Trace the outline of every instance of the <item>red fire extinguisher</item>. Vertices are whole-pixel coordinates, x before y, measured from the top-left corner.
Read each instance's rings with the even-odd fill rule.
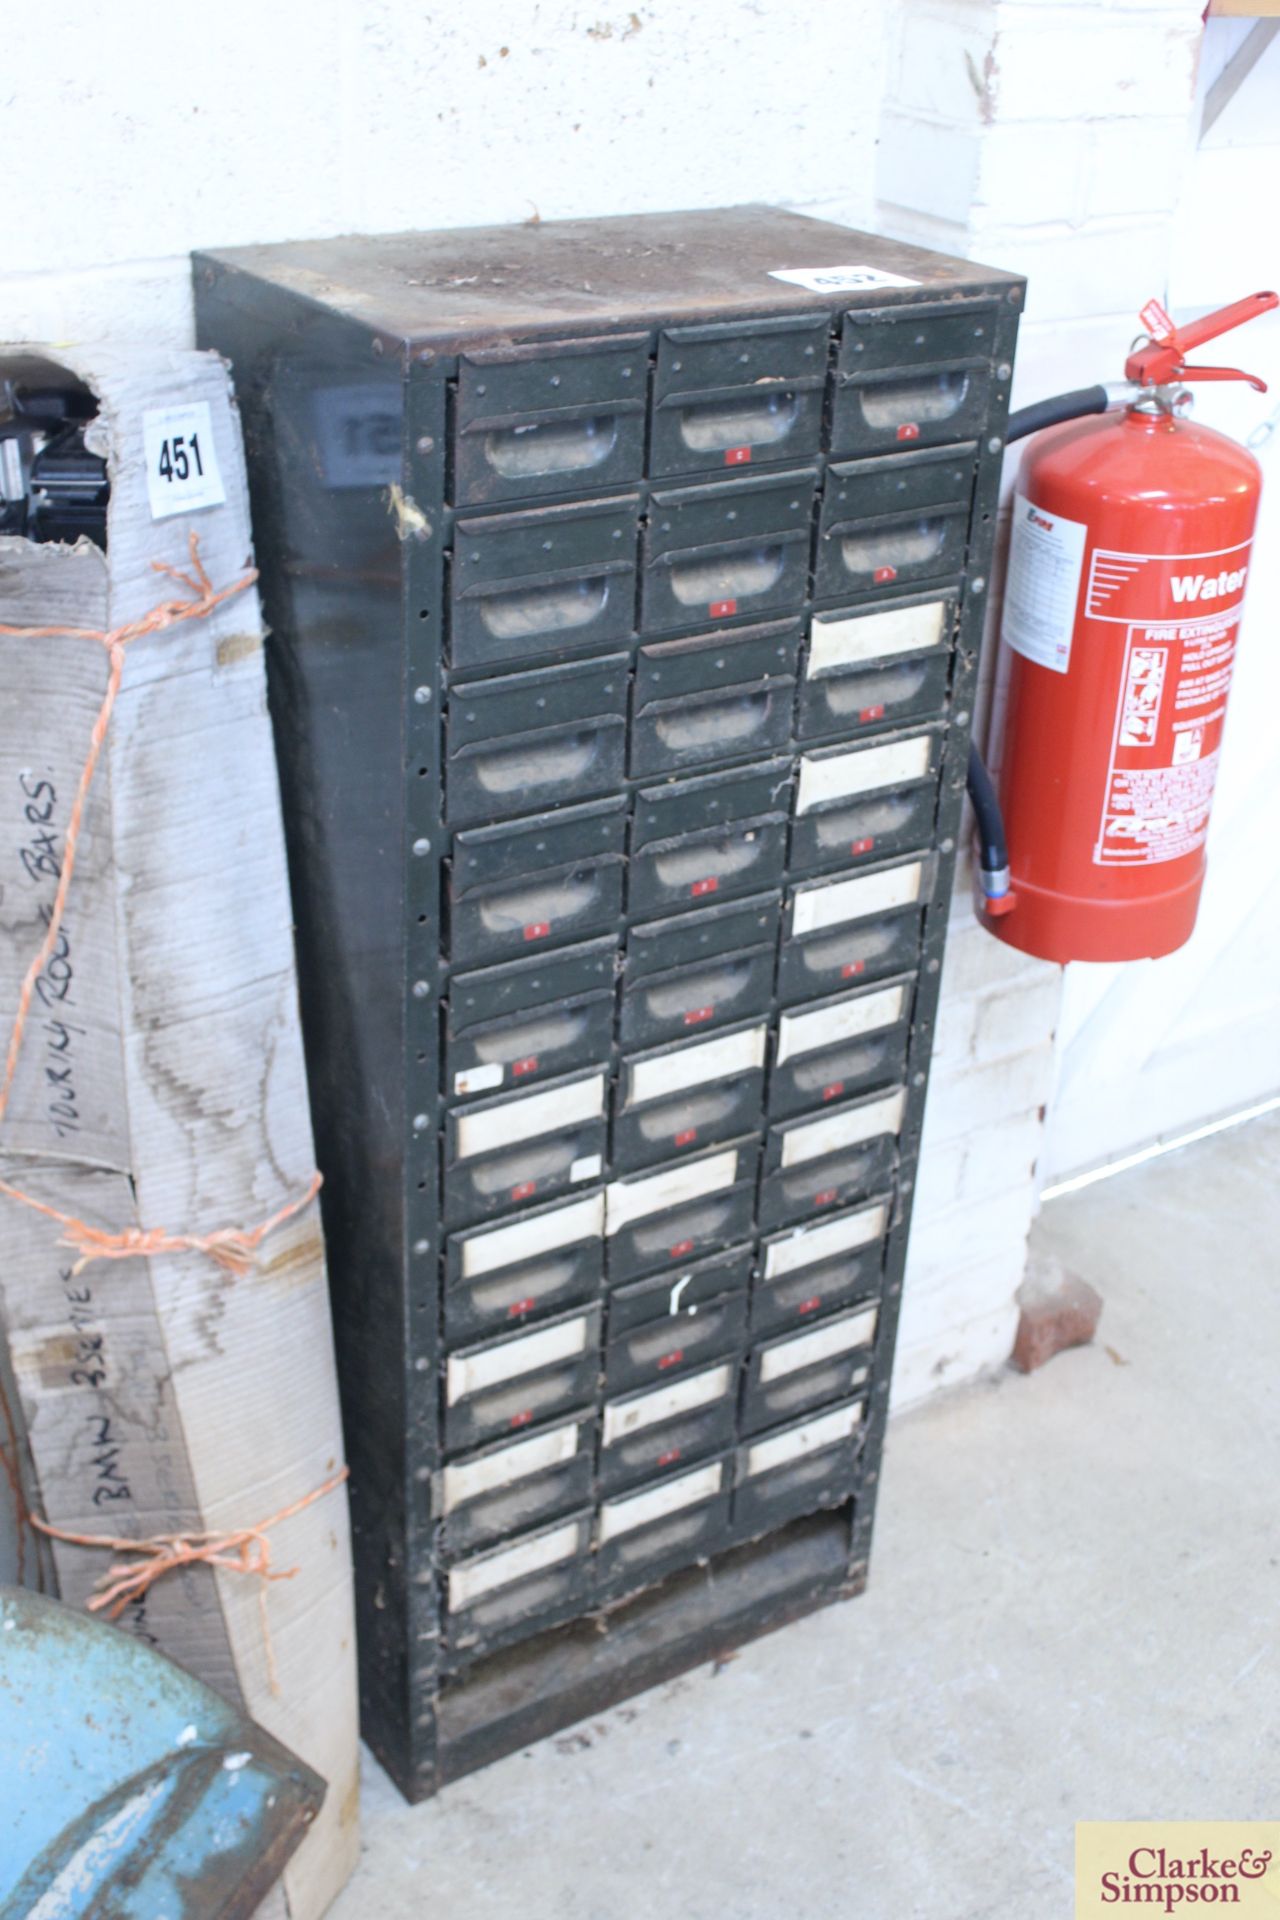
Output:
[[[1009,440],[1045,429],[1023,466],[1014,503],[1002,635],[1011,652],[998,801],[979,755],[970,757],[970,790],[978,823],[984,921],[1002,941],[1049,960],[1119,961],[1167,954],[1186,942],[1193,928],[1205,871],[1204,849],[1261,484],[1254,456],[1221,434],[1179,416],[1187,381],[1242,379],[1264,392],[1264,382],[1236,369],[1185,365],[1187,351],[1280,304],[1277,294],[1264,291],[1179,330],[1154,300],[1142,312],[1147,337],[1126,360],[1126,386],[1089,388],[1029,407],[1010,417]]]

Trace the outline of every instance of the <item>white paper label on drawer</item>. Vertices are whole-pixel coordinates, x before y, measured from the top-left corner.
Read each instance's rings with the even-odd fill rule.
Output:
[[[445,1465],[442,1476],[443,1511],[447,1513],[472,1500],[508,1487],[523,1479],[548,1471],[572,1459],[579,1451],[580,1423],[576,1422],[508,1445],[471,1460]]]
[[[905,987],[896,985],[876,992],[859,994],[809,1013],[784,1014],[779,1021],[777,1055],[777,1064],[781,1065],[792,1058],[891,1026],[902,1017],[905,1006]]]
[[[486,1593],[574,1557],[580,1548],[582,1522],[575,1520],[500,1551],[475,1558],[451,1569],[448,1575],[449,1610],[456,1611],[472,1604]]]
[[[606,1233],[611,1236],[636,1220],[670,1209],[732,1186],[737,1176],[738,1150],[730,1149],[640,1180],[612,1183],[606,1190]]]
[[[792,901],[791,933],[798,937],[908,905],[921,897],[924,881],[923,862],[915,861],[901,866],[831,884],[797,888]]]
[[[454,1080],[454,1095],[472,1094],[494,1089],[502,1085],[504,1077],[504,1065],[499,1062],[481,1064],[456,1072]]]
[[[863,1413],[861,1402],[855,1402],[841,1407],[750,1446],[747,1451],[744,1472],[746,1477],[752,1477],[849,1439],[862,1423]]]
[[[834,293],[855,292],[892,287],[906,288],[921,285],[919,281],[887,272],[865,264],[767,271],[771,277],[815,293]]]
[[[572,1185],[598,1178],[601,1173],[603,1164],[602,1156],[598,1153],[581,1156],[570,1163],[569,1180]]]
[[[814,616],[811,627],[806,679],[812,679],[885,657],[942,645],[950,602],[937,601],[922,605],[890,608],[857,616]]]
[[[900,1131],[906,1096],[904,1090],[897,1089],[891,1094],[829,1115],[813,1123],[794,1127],[783,1135],[781,1166],[786,1169],[886,1134],[895,1135]]]
[[[764,1066],[767,1025],[761,1025],[630,1062],[627,1106],[635,1106],[712,1081],[725,1080]]]
[[[604,1235],[604,1193],[598,1193],[575,1202],[475,1236],[462,1242],[462,1273],[465,1278],[474,1278],[536,1256]]]
[[[929,770],[932,736],[923,735],[874,747],[863,748],[853,752],[816,757],[807,755],[801,758],[795,811],[798,815],[822,804],[924,778]]]
[[[219,469],[209,402],[192,402],[142,411],[142,424],[148,498],[153,521],[225,503],[226,493]]]
[[[879,1308],[871,1307],[855,1314],[832,1321],[766,1349],[761,1354],[759,1379],[765,1384],[838,1355],[870,1345],[874,1339]]]
[[[479,1112],[460,1115],[456,1122],[457,1157],[461,1159],[506,1148],[559,1129],[572,1127],[603,1115],[606,1083],[603,1075],[595,1075],[570,1084],[525,1095]]]
[[[714,1496],[722,1490],[725,1463],[718,1461],[625,1498],[605,1501],[600,1510],[599,1540],[602,1545],[611,1539]]]
[[[607,1446],[648,1428],[722,1399],[730,1392],[735,1372],[729,1365],[720,1365],[666,1386],[628,1399],[606,1403],[603,1411],[602,1444]]]
[[[452,1405],[473,1394],[583,1353],[587,1347],[588,1321],[584,1315],[517,1338],[468,1352],[452,1354],[447,1361],[446,1378],[448,1404]]]
[[[883,1235],[888,1222],[888,1209],[883,1203],[811,1227],[807,1227],[769,1244],[766,1251],[765,1278],[776,1278],[873,1243]]]

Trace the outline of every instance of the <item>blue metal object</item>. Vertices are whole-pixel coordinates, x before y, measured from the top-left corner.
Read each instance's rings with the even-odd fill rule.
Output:
[[[235,1920],[250,1915],[278,1876],[323,1802],[325,1783],[279,1743],[174,1664],[126,1633],[28,1591],[0,1589],[0,1920]]]

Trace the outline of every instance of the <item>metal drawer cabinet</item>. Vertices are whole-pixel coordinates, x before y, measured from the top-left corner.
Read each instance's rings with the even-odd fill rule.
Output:
[[[912,966],[918,954],[922,909],[932,890],[934,865],[931,858],[918,858],[875,869],[864,874],[803,884],[790,892],[785,913],[778,977],[779,998],[786,1004],[818,996],[859,980],[873,980]]]
[[[441,1555],[451,1562],[505,1536],[526,1531],[589,1503],[593,1480],[594,1418],[579,1417],[528,1433],[517,1440],[505,1440],[449,1462],[436,1473],[434,1507],[439,1516],[439,1540]]]
[[[707,1150],[677,1164],[611,1183],[606,1192],[606,1265],[611,1282],[640,1277],[679,1262],[690,1262],[751,1234],[759,1144],[755,1136]]]
[[[588,1510],[456,1563],[446,1572],[443,1627],[446,1665],[512,1644],[580,1612],[591,1602],[594,1568],[591,1547],[594,1517]]]
[[[870,1375],[870,1357],[878,1326],[879,1306],[870,1304],[820,1322],[802,1331],[768,1341],[751,1353],[744,1383],[741,1422],[744,1433],[755,1433],[821,1403],[849,1396],[865,1386]]]
[[[731,482],[655,492],[650,499],[642,575],[642,619],[645,632],[695,627],[707,622],[790,611],[803,605],[807,591],[812,516],[818,476],[814,468],[774,475],[759,475]]]
[[[532,1009],[522,1009],[498,1019],[456,1032],[451,1007],[445,1007],[444,1079],[447,1098],[462,1100],[507,1087],[524,1088],[595,1060],[607,1060],[611,1049],[614,1014],[614,993],[611,986]]]
[[[801,315],[667,328],[659,336],[651,433],[651,469],[656,477],[804,458],[819,451],[828,346],[827,318]]]
[[[856,1490],[865,1425],[865,1403],[854,1400],[760,1437],[738,1450],[735,1467],[734,1532],[737,1538],[749,1537],[778,1527],[793,1515],[840,1503]]]
[[[693,1462],[718,1452],[732,1443],[735,1427],[740,1365],[736,1356],[656,1387],[606,1400],[602,1411],[598,1482],[604,1494],[662,1474],[673,1474]]]
[[[958,594],[953,587],[942,591],[875,603],[863,611],[820,613],[813,617],[798,697],[797,737],[807,740],[837,733],[847,737],[865,728],[884,726],[941,712],[946,704]]]
[[[609,1080],[605,1066],[594,1072],[565,1078],[514,1096],[482,1100],[447,1112],[445,1127],[445,1222],[464,1225],[529,1202],[549,1200],[575,1186],[600,1180],[604,1168]]]
[[[634,623],[638,498],[613,497],[598,501],[457,521],[452,565],[450,663],[452,671],[498,666],[629,639]]]
[[[450,1451],[463,1450],[551,1418],[556,1413],[592,1402],[598,1381],[601,1311],[596,1307],[558,1318],[517,1334],[451,1353],[445,1364],[445,1445]]]
[[[929,843],[937,804],[937,779],[942,743],[940,729],[895,736],[850,750],[834,747],[816,750],[800,758],[788,865],[794,874],[848,866]]]
[[[653,1583],[669,1573],[711,1554],[727,1541],[733,1459],[727,1455],[661,1481],[602,1502],[597,1523],[597,1594],[610,1598]]]
[[[817,1223],[767,1237],[763,1245],[760,1270],[752,1289],[750,1315],[752,1338],[756,1343],[772,1334],[798,1330],[846,1305],[879,1294],[891,1208],[887,1196],[847,1213],[832,1216]]]
[[[779,1119],[840,1100],[896,1076],[886,1069],[903,1064],[914,989],[913,976],[886,985],[801,1005],[780,1015],[769,1077],[768,1111],[771,1119]]]
[[[613,1131],[613,1164],[618,1171],[627,1171],[758,1127],[763,1102],[767,1023],[756,1024],[624,1059]]]
[[[643,465],[649,339],[647,334],[472,351],[459,363],[452,496],[459,505],[496,504],[548,495],[621,487],[640,478]]]

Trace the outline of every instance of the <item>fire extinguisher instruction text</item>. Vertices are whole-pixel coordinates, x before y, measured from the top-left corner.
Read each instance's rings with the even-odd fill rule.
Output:
[[[1028,660],[1062,674],[1069,670],[1073,632],[1088,529],[1084,523],[1047,512],[1019,492],[1014,499],[1002,632],[1009,646]]]

